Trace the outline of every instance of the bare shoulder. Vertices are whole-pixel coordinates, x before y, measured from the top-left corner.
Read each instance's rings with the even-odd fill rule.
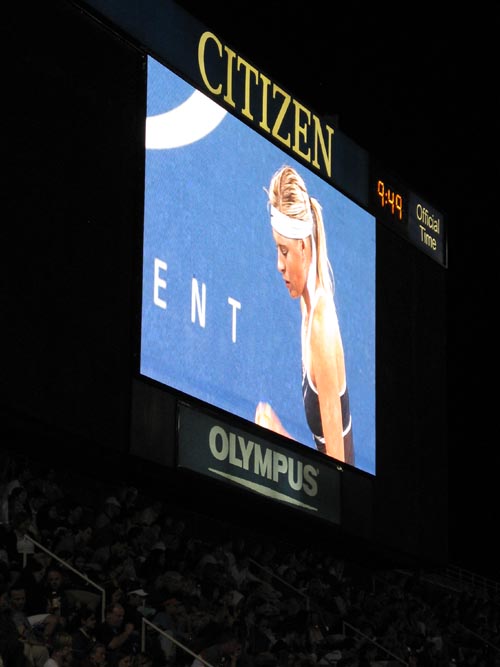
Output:
[[[338,320],[335,306],[332,296],[322,292],[318,297],[313,316],[311,334],[311,340],[319,345],[330,344],[338,335]]]

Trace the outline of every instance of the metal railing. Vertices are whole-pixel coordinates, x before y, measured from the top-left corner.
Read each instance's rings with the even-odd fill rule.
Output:
[[[63,559],[27,534],[23,536],[38,549],[42,551],[57,561],[63,566],[71,571],[88,584],[98,590],[101,596],[101,620],[104,621],[105,617],[106,600],[105,597],[105,589],[93,581],[83,573],[79,571]],[[28,553],[23,552],[23,565],[25,568],[27,561]]]
[[[301,591],[281,577],[265,567],[252,558],[249,558],[248,561],[264,572],[268,574],[274,579],[278,581],[285,587],[290,589],[300,597],[304,598],[305,603],[307,612],[310,608],[310,599],[308,595],[302,591]]]
[[[345,628],[347,627],[351,629],[354,633],[362,637],[383,652],[395,660],[403,665],[407,666],[410,664],[400,657],[393,653],[382,645],[375,641],[356,627],[345,621],[343,621],[343,633],[345,637],[346,635]]]
[[[146,644],[146,628],[148,627],[152,629],[175,644],[176,646],[180,648],[185,652],[201,662],[207,667],[213,667],[210,663],[205,660],[200,654],[196,654],[181,642],[176,639],[170,634],[147,619],[148,618],[143,617],[141,631],[141,648],[142,652],[146,652],[147,647]]]

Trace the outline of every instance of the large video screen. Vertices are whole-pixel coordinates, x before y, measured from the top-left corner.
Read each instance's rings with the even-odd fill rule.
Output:
[[[374,475],[376,458],[376,225],[374,217],[292,157],[153,58],[148,56],[143,256],[140,371],[143,376],[262,427],[262,433],[277,431],[301,447],[308,447]],[[303,185],[311,211],[299,221],[271,197],[271,178],[278,173]],[[334,428],[351,448],[345,456],[328,444]],[[331,266],[332,292],[312,269],[322,257],[320,275],[326,275],[325,256]],[[320,241],[312,242],[318,227],[318,210],[325,230]],[[314,230],[307,234],[302,223],[310,220]]]

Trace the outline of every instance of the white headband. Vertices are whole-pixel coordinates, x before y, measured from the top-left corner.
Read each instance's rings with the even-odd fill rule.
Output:
[[[284,214],[273,206],[270,204],[270,210],[271,224],[274,230],[286,238],[297,239],[303,239],[313,234],[313,223],[311,215],[305,220],[292,218]]]

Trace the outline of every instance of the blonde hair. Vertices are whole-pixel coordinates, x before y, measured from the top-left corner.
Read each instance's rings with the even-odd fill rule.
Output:
[[[333,271],[328,256],[326,238],[321,205],[317,199],[309,195],[304,180],[292,166],[284,165],[272,175],[268,192],[269,204],[282,213],[290,218],[306,222],[313,218],[313,234],[317,252],[316,271],[316,277],[321,287],[333,294],[334,288]]]
[[[66,632],[58,632],[54,637],[52,647],[52,653],[63,650],[64,648],[71,647],[73,642],[72,635]]]

